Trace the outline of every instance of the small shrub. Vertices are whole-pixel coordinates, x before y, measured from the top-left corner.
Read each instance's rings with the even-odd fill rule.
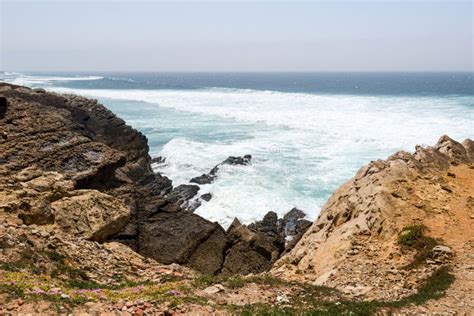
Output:
[[[404,247],[414,247],[415,245],[423,236],[424,230],[425,232],[426,227],[422,225],[414,225],[406,227],[405,227],[399,235],[398,241],[399,245],[400,245]]]
[[[54,251],[46,251],[46,254],[50,260],[63,264],[64,264],[64,256]]]
[[[424,225],[413,225],[411,226],[405,227],[399,235],[398,240],[398,244],[404,249],[411,249],[416,251],[416,254],[412,262],[405,267],[407,268],[413,268],[421,264],[427,260],[431,254],[431,250],[440,243],[435,239],[424,235],[424,234],[427,229]]]

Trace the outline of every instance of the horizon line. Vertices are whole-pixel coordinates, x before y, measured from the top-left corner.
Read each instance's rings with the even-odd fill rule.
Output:
[[[114,73],[188,73],[186,74],[199,73],[474,73],[474,68],[469,70],[246,70],[242,71],[230,70],[157,70],[73,70],[10,70],[0,70],[0,72],[21,73],[22,72],[37,73],[41,72],[46,73],[59,73],[63,72],[90,73],[96,72],[97,73],[103,72]]]

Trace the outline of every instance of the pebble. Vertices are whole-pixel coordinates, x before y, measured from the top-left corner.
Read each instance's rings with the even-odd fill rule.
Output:
[[[220,284],[215,284],[215,285],[207,287],[204,291],[206,294],[216,294],[225,290],[225,288]]]

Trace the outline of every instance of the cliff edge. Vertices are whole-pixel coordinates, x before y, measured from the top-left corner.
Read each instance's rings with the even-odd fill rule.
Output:
[[[115,315],[144,314],[295,314],[311,313],[333,315],[343,314],[366,315],[382,312],[467,312],[473,309],[473,289],[474,143],[470,140],[459,143],[444,135],[434,147],[417,147],[415,153],[399,152],[385,160],[375,161],[360,169],[355,177],[340,187],[330,198],[313,224],[304,220],[301,210],[293,209],[281,220],[271,211],[259,222],[246,226],[235,220],[227,231],[182,206],[188,195],[196,191],[193,185],[174,187],[169,179],[151,171],[146,137],[127,125],[95,100],[0,83],[0,314],[90,314],[111,313]],[[285,238],[290,229],[294,240],[285,245]]]
[[[454,269],[456,280],[453,286],[448,292],[452,297],[451,305],[458,308],[468,301],[473,302],[474,276],[474,236],[473,232],[474,210],[474,141],[467,139],[460,144],[447,136],[442,136],[434,147],[417,146],[414,154],[401,151],[384,160],[377,160],[361,168],[354,177],[335,191],[322,209],[318,218],[291,252],[282,257],[271,270],[273,274],[284,278],[337,288],[348,294],[369,299],[395,300],[416,292],[423,280],[441,266],[448,264]]]

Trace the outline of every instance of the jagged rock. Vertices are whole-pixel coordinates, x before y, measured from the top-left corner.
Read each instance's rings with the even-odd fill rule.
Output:
[[[258,221],[249,225],[248,226],[249,229],[256,232],[260,232],[264,233],[268,235],[277,236],[278,234],[278,217],[276,213],[272,211],[271,211],[266,214],[262,220],[263,221]]]
[[[211,171],[207,174],[203,174],[200,176],[195,177],[190,180],[191,183],[204,184],[210,184],[216,179],[218,170],[220,166],[225,165],[246,165],[250,163],[252,156],[250,155],[245,155],[241,157],[230,156],[225,160],[211,169]]]
[[[244,274],[260,272],[268,270],[284,249],[284,240],[275,234],[268,234],[272,229],[272,224],[274,216],[270,214],[262,227],[265,230],[259,231],[257,230],[253,231],[249,228],[243,225],[235,218],[233,222],[226,232],[232,243],[226,253],[225,260],[222,269],[222,273],[227,275],[234,274]],[[267,223],[271,226],[266,226]]]
[[[289,240],[285,247],[285,252],[287,252],[293,248],[295,244],[299,241],[307,229],[311,226],[312,222],[304,219],[305,213],[297,208],[294,208],[285,214],[283,218],[279,219],[276,213],[271,211],[266,214],[262,220],[248,225],[249,229],[256,232],[260,232],[272,239],[278,244],[285,240]]]
[[[344,290],[353,295],[361,295],[372,298],[396,298],[413,292],[417,285],[402,280],[424,280],[428,274],[422,271],[433,271],[432,266],[452,259],[443,252],[432,251],[430,255],[436,260],[423,260],[424,268],[408,270],[404,268],[414,263],[414,253],[420,250],[405,251],[398,243],[400,232],[417,225],[425,225],[428,236],[435,239],[450,235],[455,236],[457,246],[472,239],[472,232],[467,226],[464,217],[469,214],[468,205],[459,201],[469,201],[470,191],[467,187],[471,186],[474,169],[471,165],[474,161],[470,155],[472,151],[472,140],[466,140],[461,144],[443,135],[435,146],[423,148],[417,145],[415,153],[398,152],[384,160],[377,160],[361,168],[353,178],[338,188],[331,196],[322,209],[319,216],[292,250],[283,255],[270,272],[276,276],[301,280],[303,274],[305,280],[321,283]],[[457,218],[456,223],[464,223],[453,225],[453,218]],[[377,291],[366,291],[372,287]],[[395,268],[399,273],[391,273]],[[328,277],[336,269],[336,274]],[[457,175],[452,177],[448,173]]]
[[[451,157],[452,161],[456,163],[463,162],[468,162],[469,160],[466,150],[462,144],[452,139],[446,135],[443,135],[439,140],[435,147],[439,152],[448,156]]]
[[[281,229],[283,229],[285,233],[285,235],[292,236],[297,234],[297,229],[298,221],[306,216],[306,214],[302,211],[294,207],[291,211],[284,215],[284,216],[280,222]]]

